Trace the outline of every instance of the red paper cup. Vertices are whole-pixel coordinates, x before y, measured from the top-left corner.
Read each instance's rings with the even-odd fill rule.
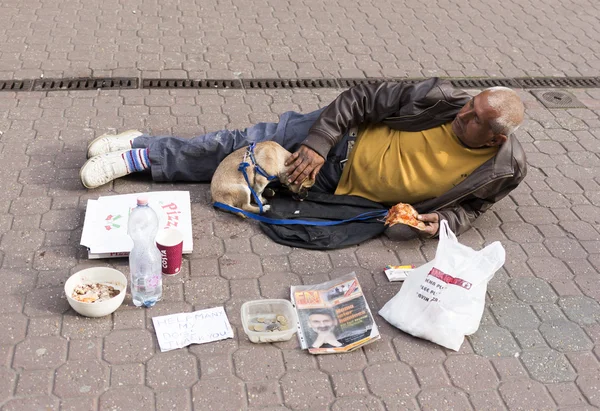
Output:
[[[172,275],[177,274],[181,271],[182,261],[183,235],[179,230],[173,228],[160,230],[156,238],[156,244],[161,253],[162,259],[162,273],[165,275]]]

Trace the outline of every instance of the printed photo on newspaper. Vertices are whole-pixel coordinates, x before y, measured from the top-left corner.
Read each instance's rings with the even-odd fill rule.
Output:
[[[291,300],[298,315],[298,336],[302,349],[308,349],[311,354],[320,354],[350,352],[364,345],[379,339],[380,335],[355,273],[352,273],[319,285],[291,286]]]

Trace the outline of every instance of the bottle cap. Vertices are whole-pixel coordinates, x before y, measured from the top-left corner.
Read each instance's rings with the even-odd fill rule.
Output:
[[[137,205],[141,205],[143,206],[148,205],[148,196],[146,195],[139,195],[137,199]]]

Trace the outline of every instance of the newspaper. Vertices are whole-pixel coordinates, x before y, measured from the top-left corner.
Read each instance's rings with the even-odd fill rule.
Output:
[[[367,303],[355,273],[349,274],[331,281],[316,285],[296,286],[291,286],[291,300],[298,315],[298,336],[302,349],[308,349],[311,354],[321,354],[349,352],[380,338],[378,329]]]

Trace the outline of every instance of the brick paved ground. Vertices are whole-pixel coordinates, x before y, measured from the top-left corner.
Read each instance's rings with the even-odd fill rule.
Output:
[[[242,127],[258,121],[274,121],[283,110],[309,111],[328,103],[340,90],[248,91],[146,91],[0,94],[0,283],[0,409],[9,410],[260,409],[364,410],[429,409],[591,409],[600,407],[600,281],[600,90],[574,91],[589,109],[546,110],[527,91],[520,91],[527,104],[527,122],[518,134],[528,154],[530,171],[525,183],[476,222],[476,228],[461,236],[461,241],[476,248],[500,239],[508,252],[505,266],[490,283],[486,310],[480,330],[455,353],[404,335],[377,317],[384,339],[355,353],[314,358],[297,349],[297,342],[254,346],[238,331],[234,340],[195,346],[168,353],[158,353],[150,317],[224,304],[237,331],[240,326],[239,307],[244,300],[287,296],[290,284],[318,282],[356,270],[375,312],[400,288],[387,282],[380,270],[382,263],[422,263],[433,256],[436,241],[397,242],[385,236],[357,247],[333,252],[304,251],[273,244],[252,224],[212,210],[207,185],[165,185],[134,177],[90,192],[81,187],[77,176],[87,142],[103,132],[139,128],[150,133],[187,135],[227,127]],[[126,76],[201,78],[304,77],[597,75],[600,64],[599,6],[595,1],[457,2],[373,1],[367,5],[353,1],[179,1],[8,1],[0,3],[0,79],[75,76]],[[127,260],[88,261],[79,242],[86,201],[99,195],[161,189],[189,189],[193,199],[195,251],[185,262],[184,273],[165,282],[164,301],[148,311],[124,305],[111,317],[92,320],[74,316],[62,294],[62,284],[71,273],[92,265],[111,265],[128,273]]]
[[[102,0],[3,0],[0,5],[0,79],[79,76],[132,76],[178,78],[342,77],[507,76],[551,76],[555,75],[596,76],[600,67],[600,32],[598,28],[599,4],[596,0],[463,1],[373,0],[368,2],[356,0],[195,0]]]
[[[257,346],[248,341],[240,328],[240,303],[255,298],[287,298],[291,284],[315,283],[356,270],[375,312],[400,288],[387,282],[381,270],[383,263],[421,263],[432,257],[436,241],[397,242],[385,236],[350,249],[327,252],[308,251],[275,245],[251,223],[211,209],[207,184],[154,184],[142,178],[129,178],[88,193],[77,180],[87,141],[109,129],[139,128],[150,133],[191,135],[196,130],[237,127],[261,120],[276,120],[276,114],[289,109],[309,111],[329,102],[338,91],[137,91],[0,94],[1,162],[0,254],[2,291],[0,349],[0,403],[4,410],[67,409],[253,409],[373,410],[380,409],[589,409],[600,406],[600,321],[600,281],[600,184],[600,92],[593,90],[575,92],[591,109],[546,111],[528,92],[520,91],[527,105],[527,121],[518,134],[529,156],[530,172],[524,184],[477,221],[476,227],[460,237],[462,242],[476,248],[499,239],[508,251],[506,264],[490,283],[485,314],[480,330],[456,353],[405,335],[377,318],[384,339],[352,354],[313,357],[298,349],[297,341]],[[88,261],[79,242],[86,200],[104,194],[149,190],[189,189],[192,194],[195,250],[185,261],[183,274],[165,281],[164,300],[151,310],[124,306],[109,318],[85,319],[75,315],[62,295],[62,284],[72,272],[94,265],[109,265],[128,272],[127,260]],[[158,351],[150,317],[224,305],[237,332],[236,339],[196,346],[162,354]]]

